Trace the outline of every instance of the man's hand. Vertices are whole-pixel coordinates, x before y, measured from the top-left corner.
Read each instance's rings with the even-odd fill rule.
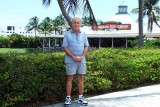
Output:
[[[82,56],[74,56],[73,59],[77,62],[81,62],[83,58]]]

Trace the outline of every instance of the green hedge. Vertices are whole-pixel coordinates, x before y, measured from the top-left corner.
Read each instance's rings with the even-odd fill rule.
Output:
[[[13,35],[5,36],[0,36],[0,48],[9,48],[7,47],[12,48],[34,48],[41,47],[42,45],[42,39],[38,37],[33,37],[35,36],[28,37],[23,35],[15,34],[11,34]]]
[[[160,81],[160,49],[156,49],[148,48],[150,49],[140,48],[134,48],[129,49],[100,49],[94,52],[89,54],[90,55],[88,60],[93,60],[92,64],[93,64],[92,68],[94,69],[91,71],[100,71],[103,73],[102,77],[107,78],[112,81],[112,90],[128,89],[129,88],[137,87],[137,86],[151,83],[155,83]]]
[[[14,105],[18,106],[19,102],[40,100],[47,101],[51,99],[55,99],[62,102],[65,97],[65,80],[66,82],[64,59],[64,53],[51,53],[49,54],[37,54],[23,55],[9,54],[4,56],[0,56],[0,87],[1,91],[0,92],[0,106]],[[87,74],[85,77],[85,91],[84,89],[85,94],[104,93],[119,90],[132,88],[140,86],[158,83],[160,82],[160,48],[152,48],[146,49],[148,48],[116,49],[107,48],[105,49],[102,48],[94,51],[90,51],[87,55]],[[74,80],[72,93],[77,93],[77,82],[78,81]]]
[[[23,35],[15,34],[11,34],[13,35],[5,36],[0,36],[0,48],[33,48],[42,47],[42,38],[36,37],[33,36],[29,37]],[[160,38],[156,38],[153,40],[145,40],[144,38],[144,46],[150,46],[154,47],[152,46],[159,47],[160,45]],[[138,35],[136,38],[132,38],[128,39],[128,47],[134,47],[138,46],[138,42],[139,40]],[[54,45],[54,42],[51,42],[51,45]],[[47,46],[48,44],[46,43],[45,45]],[[144,37],[145,39],[145,36]]]
[[[156,38],[152,40],[146,40],[144,44],[146,46],[155,46],[160,47],[160,38]]]

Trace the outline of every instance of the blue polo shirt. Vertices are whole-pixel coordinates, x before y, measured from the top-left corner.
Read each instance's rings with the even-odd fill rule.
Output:
[[[78,36],[71,30],[73,29],[71,29],[65,33],[62,46],[63,48],[65,47],[69,49],[73,55],[77,56],[81,56],[83,54],[84,48],[89,46],[88,40],[86,35],[85,34],[85,33],[80,30],[79,29]],[[74,61],[71,57],[66,54],[65,57],[65,63],[74,63],[77,61]],[[86,63],[86,59],[84,58],[83,58],[81,63]]]

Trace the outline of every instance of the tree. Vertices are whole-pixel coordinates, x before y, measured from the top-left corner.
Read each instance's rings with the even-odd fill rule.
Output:
[[[82,22],[82,26],[87,26],[91,25],[91,21],[89,17],[83,17],[82,20],[81,24]]]
[[[70,26],[71,26],[71,16],[74,15],[81,10],[83,10],[83,16],[89,16],[91,20],[92,25],[95,24],[93,25],[97,25],[97,23],[91,7],[89,1],[90,0],[57,0],[58,3],[62,13],[64,17]],[[51,0],[42,0],[43,4],[47,6],[49,6],[51,2]]]
[[[158,23],[157,22],[156,15],[154,14],[160,14],[160,7],[156,4],[158,4],[159,0],[142,0],[143,4],[142,6],[143,12],[143,17],[147,15],[148,17],[148,32],[151,33],[153,28],[153,22],[154,22],[160,27]],[[136,8],[132,10],[131,13],[139,13],[139,8]],[[141,0],[138,1],[141,2]]]
[[[52,29],[52,25],[51,24],[52,20],[48,17],[46,17],[39,25],[39,31],[43,33],[43,35],[44,33],[46,37],[46,34],[50,33],[50,32]]]
[[[157,21],[160,21],[160,16],[156,16]]]
[[[25,28],[26,28],[27,32],[28,31],[34,30],[35,32],[35,37],[38,35],[36,33],[38,30],[39,18],[36,16],[33,17],[29,19],[29,23],[27,24]],[[37,38],[35,38],[35,47],[37,47]]]
[[[62,14],[61,14],[55,18],[52,22],[54,31],[55,31],[55,34],[57,34],[57,30],[61,35],[62,33],[62,31],[66,24],[66,22]]]
[[[101,20],[97,20],[97,24],[100,25],[104,24],[105,23]]]
[[[34,30],[35,31],[35,35],[36,37],[36,33],[38,30],[39,18],[36,16],[33,17],[29,19],[29,23],[27,24],[25,28],[26,28],[27,32],[28,31]]]

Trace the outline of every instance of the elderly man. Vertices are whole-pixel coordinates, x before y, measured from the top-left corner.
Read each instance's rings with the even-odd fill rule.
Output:
[[[78,78],[78,92],[79,90],[78,103],[79,103],[83,105],[87,105],[89,103],[84,99],[83,94],[83,75],[86,74],[86,61],[85,57],[88,51],[89,44],[88,41],[87,37],[84,32],[83,33],[80,29],[81,23],[80,18],[76,17],[72,20],[72,29],[71,29],[65,33],[63,41],[63,45],[62,46],[64,50],[65,54],[66,53],[65,57],[66,71],[67,78],[66,87],[66,95],[67,93],[66,99],[64,105],[66,106],[70,106],[71,104],[71,97],[72,81],[74,77],[75,74],[77,74]]]

